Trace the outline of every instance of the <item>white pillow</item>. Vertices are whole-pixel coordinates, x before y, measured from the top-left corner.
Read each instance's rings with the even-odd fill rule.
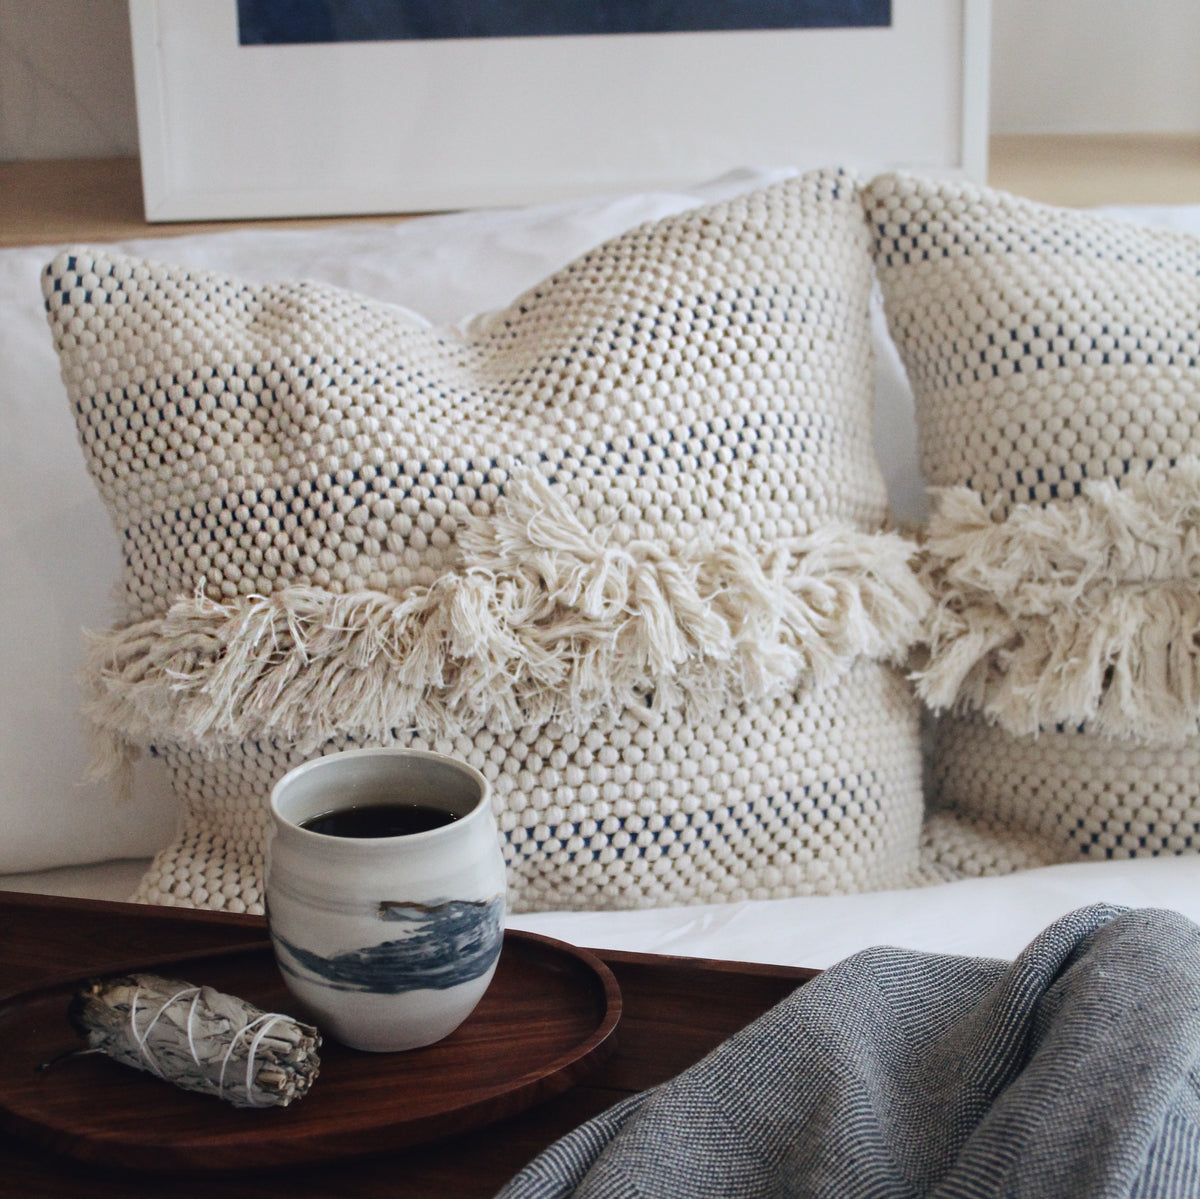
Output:
[[[140,898],[253,910],[259,905],[266,792],[284,768],[307,754],[361,740],[429,745],[468,758],[494,779],[515,908],[632,906],[892,886],[914,871],[921,806],[915,714],[902,680],[879,660],[903,656],[925,602],[906,563],[912,547],[882,531],[887,497],[873,454],[869,244],[854,182],[829,170],[639,227],[587,253],[504,308],[463,328],[431,328],[390,306],[312,284],[263,285],[80,249],[57,256],[43,280],[48,310],[87,461],[125,544],[125,615],[93,653],[91,714],[122,743],[163,753],[185,798],[183,830],[150,871]]]
[[[169,842],[177,823],[173,792],[163,764],[147,757],[138,765],[133,793],[117,800],[107,783],[86,780],[91,756],[76,676],[83,663],[82,629],[106,628],[116,617],[121,558],[117,538],[84,467],[45,318],[39,278],[55,247],[0,248],[0,408],[6,428],[0,454],[0,694],[0,875],[115,859],[148,857]],[[247,229],[119,243],[113,250],[261,279],[311,278],[410,308],[434,323],[449,323],[500,305],[575,256],[625,229],[789,174],[761,172],[723,179],[685,193],[645,193],[510,210],[466,213],[389,223],[382,221],[289,230]]]
[[[1181,230],[1140,226],[1102,214],[1062,210],[959,182],[894,175],[873,180],[864,197],[875,231],[877,263],[888,321],[915,390],[923,474],[935,491],[927,541],[928,577],[937,605],[917,685],[940,711],[933,752],[930,836],[945,863],[970,873],[1078,858],[1129,857],[1200,850],[1200,237]]]

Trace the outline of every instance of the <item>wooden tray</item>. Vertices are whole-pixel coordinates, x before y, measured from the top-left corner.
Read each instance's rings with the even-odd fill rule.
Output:
[[[446,1040],[427,1048],[396,1054],[370,1054],[325,1039],[319,1073],[309,1094],[287,1108],[239,1109],[213,1097],[192,1093],[98,1055],[67,1059],[39,1073],[38,1065],[82,1043],[65,1017],[69,999],[83,980],[76,979],[27,991],[0,1004],[0,1125],[13,1134],[83,1161],[147,1170],[227,1170],[307,1163],[388,1151],[457,1133],[509,1116],[573,1086],[612,1048],[621,1008],[620,989],[608,968],[591,953],[539,935],[508,931],[493,982],[472,1016]],[[269,1011],[295,1011],[266,942],[246,949],[119,968],[151,971],[236,994]]]

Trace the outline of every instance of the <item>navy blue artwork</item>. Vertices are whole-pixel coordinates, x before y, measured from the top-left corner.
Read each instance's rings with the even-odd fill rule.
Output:
[[[280,967],[296,977],[314,976],[336,989],[392,994],[423,989],[445,990],[482,976],[495,963],[502,946],[504,897],[478,902],[452,901],[435,905],[380,904],[379,919],[406,925],[404,937],[326,957],[295,945],[273,932],[273,938],[291,961],[280,955]]]
[[[376,41],[784,29],[885,27],[891,24],[891,0],[590,0],[581,4],[580,0],[237,0],[239,39],[241,45],[272,45]]]

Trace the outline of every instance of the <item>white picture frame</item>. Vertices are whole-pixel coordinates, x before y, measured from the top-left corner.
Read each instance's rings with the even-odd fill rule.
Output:
[[[986,173],[990,0],[892,0],[890,27],[247,46],[238,45],[236,0],[129,0],[145,210],[149,222],[416,212],[548,202],[578,196],[689,185],[737,167],[842,165],[865,172],[895,168],[955,173],[982,181]]]

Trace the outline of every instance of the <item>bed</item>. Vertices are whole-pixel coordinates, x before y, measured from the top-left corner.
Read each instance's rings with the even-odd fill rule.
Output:
[[[171,840],[179,809],[161,760],[139,761],[131,792],[117,799],[103,782],[83,781],[90,753],[76,678],[83,660],[80,629],[104,630],[113,620],[123,555],[85,466],[43,308],[39,279],[61,247],[46,245],[0,250],[0,385],[9,431],[2,447],[4,610],[0,640],[5,686],[0,887],[124,899],[139,886],[152,856]],[[1200,921],[1200,874],[1189,838],[1159,845],[1143,829],[1138,853],[1138,830],[1086,855],[996,857],[976,878],[949,869],[904,879],[900,874],[784,893],[696,892],[681,901],[562,905],[530,899],[509,917],[510,925],[588,945],[824,968],[867,946],[889,944],[931,951],[1010,958],[1054,918],[1093,902],[1168,908]],[[213,232],[105,246],[103,254],[147,258],[215,276],[256,281],[311,279],[390,307],[416,327],[478,328],[483,318],[612,238],[790,184],[796,171],[738,172],[684,192],[631,194],[526,208],[310,229]],[[919,451],[913,388],[889,324],[877,276],[869,303],[874,442],[891,512],[902,526],[924,526],[930,517],[926,486],[931,433]],[[1097,213],[1107,228],[1138,227],[1163,231],[1174,255],[1200,232],[1200,206],[1114,207]],[[1180,827],[1195,823],[1196,800],[1185,796],[1171,810]],[[1194,367],[1180,386],[1195,403]],[[1195,347],[1195,309],[1182,342]]]

